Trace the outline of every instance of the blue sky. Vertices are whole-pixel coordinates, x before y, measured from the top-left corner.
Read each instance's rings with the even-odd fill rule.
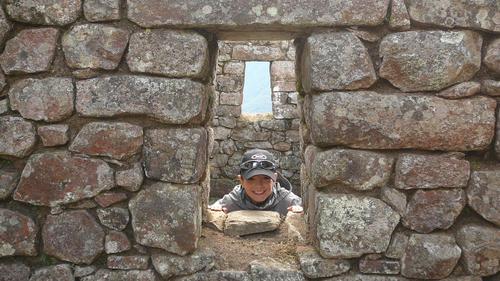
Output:
[[[270,81],[270,62],[246,62],[245,71],[245,76],[243,94],[243,98],[242,113],[268,113],[272,112],[271,88]]]

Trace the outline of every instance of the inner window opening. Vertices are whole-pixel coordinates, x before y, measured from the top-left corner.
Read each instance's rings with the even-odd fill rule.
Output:
[[[244,83],[243,90],[242,114],[247,115],[272,115],[272,102],[271,89],[270,66],[270,62],[266,61],[249,61],[245,63]]]

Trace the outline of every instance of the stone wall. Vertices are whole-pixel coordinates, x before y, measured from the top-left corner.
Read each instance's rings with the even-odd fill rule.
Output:
[[[3,0],[0,9],[0,276],[0,280],[159,280],[186,274],[176,280],[300,280],[326,277],[330,280],[496,280],[500,267],[500,217],[499,118],[496,106],[499,93],[500,62],[500,15],[498,1],[421,0],[251,1],[61,0],[31,1]],[[222,31],[245,36],[246,32],[287,33],[296,36],[300,119],[301,186],[306,204],[309,228],[315,250],[299,252],[301,271],[284,268],[270,262],[252,263],[248,272],[210,271],[214,256],[208,249],[198,249],[202,217],[210,186],[209,154],[215,135],[210,127],[211,113],[218,108],[212,82],[216,71],[217,38]]]
[[[298,94],[296,90],[295,59],[296,53],[292,40],[274,41],[226,41],[219,41],[215,81],[216,88],[213,118],[211,122],[215,140],[210,162],[211,184],[211,197],[220,197],[229,192],[237,182],[236,177],[239,172],[239,164],[243,154],[247,149],[256,148],[266,149],[274,154],[279,163],[281,172],[292,184],[297,192],[300,186],[300,172],[299,121],[297,108]],[[272,107],[272,114],[242,114],[242,105],[245,70],[245,64],[249,61],[270,61],[270,76]]]

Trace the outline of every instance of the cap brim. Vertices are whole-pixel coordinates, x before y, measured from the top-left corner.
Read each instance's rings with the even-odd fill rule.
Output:
[[[243,173],[243,175],[242,176],[247,180],[256,175],[264,175],[269,177],[275,181],[276,181],[276,176],[277,176],[275,172],[271,170],[261,169],[253,169]]]

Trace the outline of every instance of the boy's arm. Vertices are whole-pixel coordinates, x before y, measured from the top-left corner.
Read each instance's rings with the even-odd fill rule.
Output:
[[[292,193],[289,195],[293,197],[292,198],[290,202],[290,205],[287,210],[295,213],[302,213],[303,211],[302,203],[302,199],[298,196]]]
[[[220,199],[218,200],[212,204],[208,206],[208,210],[209,209],[213,211],[222,211],[226,213],[228,212],[227,208],[222,206],[222,199]]]

